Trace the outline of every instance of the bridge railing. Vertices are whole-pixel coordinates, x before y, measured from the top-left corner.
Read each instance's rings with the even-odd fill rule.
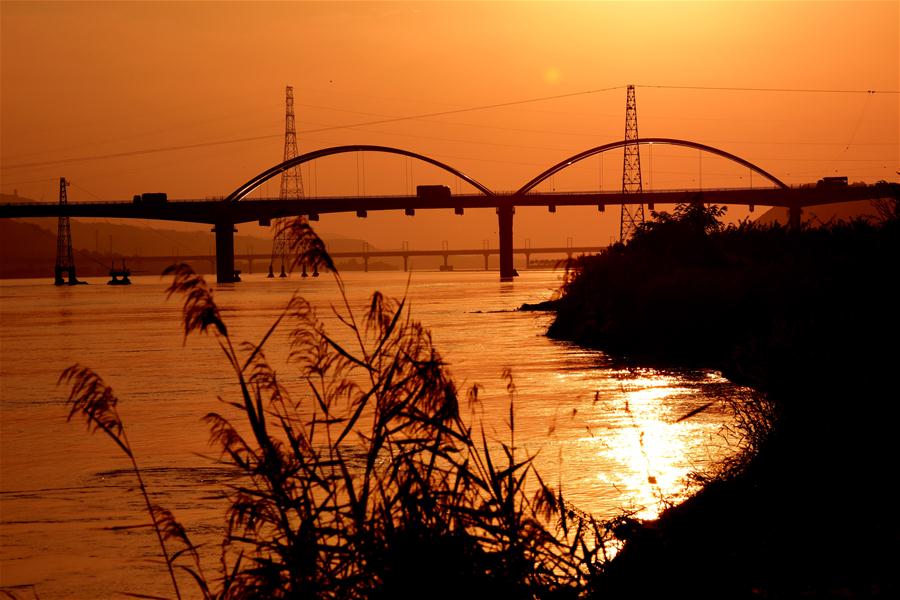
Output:
[[[745,187],[667,188],[643,190],[643,195],[714,192],[718,193],[778,190],[777,186]],[[363,196],[306,196],[302,200],[319,202],[357,200],[392,198],[399,199],[422,200],[417,194],[382,194]],[[621,190],[559,190],[547,191],[529,190],[524,196],[616,196],[622,194]],[[166,203],[152,204],[152,206],[163,206],[167,204],[194,204],[222,202],[225,197],[216,196],[200,199],[169,199]],[[95,200],[87,201],[69,202],[73,205],[85,204],[96,205],[129,205],[134,204],[133,200]],[[1,202],[0,206],[14,207],[21,206],[52,206],[57,202],[25,201],[27,202]],[[791,190],[816,190],[815,184],[804,183],[790,185]],[[486,199],[484,195],[480,194],[453,194],[451,198],[467,199],[472,198]],[[246,198],[247,201],[271,202],[280,201],[280,197],[262,197],[258,198]],[[495,196],[508,198],[514,194],[513,190],[497,191]]]
[[[194,199],[168,199],[166,202],[157,204],[151,203],[146,204],[149,206],[163,206],[167,204],[180,204],[204,202],[221,202],[223,197],[216,198]],[[98,205],[130,205],[135,204],[133,200],[92,200],[90,201],[85,201],[67,202],[71,205],[85,204]],[[58,205],[57,201],[31,201],[27,202],[1,202],[0,206],[49,206]]]
[[[641,194],[670,193],[687,193],[720,192],[760,190],[760,191],[767,190],[780,189],[776,186],[761,186],[752,188],[746,187],[715,187],[693,188],[663,188],[648,190],[642,190]],[[624,193],[620,190],[600,190],[594,191],[574,190],[570,191],[562,190],[544,191],[530,190],[524,195],[528,196],[538,194],[544,196],[565,195],[569,196],[576,195],[619,195]]]

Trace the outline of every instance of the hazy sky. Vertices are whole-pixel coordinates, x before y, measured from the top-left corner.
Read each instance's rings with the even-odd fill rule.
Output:
[[[423,153],[451,164],[495,190],[512,190],[553,164],[581,150],[624,138],[625,84],[636,84],[640,135],[682,138],[716,146],[757,164],[790,183],[813,181],[825,175],[847,175],[852,181],[898,180],[900,127],[900,2],[507,2],[317,3],[283,2],[0,2],[0,155],[2,192],[55,201],[59,176],[71,179],[70,200],[126,199],[142,191],[166,191],[173,199],[224,195],[282,158],[285,85],[293,85],[300,152],[352,143],[389,145]],[[496,241],[496,217],[489,211],[471,211],[461,218],[448,214],[345,216],[322,216],[321,229],[365,238],[380,246],[438,247],[442,238],[457,246]],[[320,161],[302,170],[306,194],[401,193],[423,183],[446,183],[457,189],[457,181],[411,160],[356,154]],[[696,151],[659,146],[641,153],[645,187],[750,186],[749,171]],[[516,222],[515,243],[607,243],[618,227],[618,212],[560,208],[557,214],[520,209]],[[544,189],[621,189],[622,154],[612,152],[555,177]],[[381,124],[359,125],[373,121],[565,95],[560,98]],[[755,88],[831,91],[804,92],[690,89],[652,86]],[[277,196],[278,181],[262,192]],[[244,225],[241,233],[258,232],[256,225]],[[877,90],[873,93],[845,93],[833,90]]]

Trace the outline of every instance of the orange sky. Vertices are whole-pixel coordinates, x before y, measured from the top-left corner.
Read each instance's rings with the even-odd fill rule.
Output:
[[[900,95],[693,90],[648,87],[679,86],[897,91],[900,87],[900,3],[896,2],[296,3],[106,3],[0,2],[0,154],[2,191],[53,202],[59,176],[71,179],[70,200],[126,199],[142,191],[166,191],[173,199],[223,195],[282,158],[284,85],[294,85],[300,151],[351,143],[390,145],[423,153],[455,166],[495,190],[512,190],[545,168],[579,151],[624,137],[624,89],[445,116],[357,127],[356,123],[636,84],[640,135],[683,138],[719,147],[757,164],[790,183],[813,181],[824,175],[846,175],[853,181],[899,180]],[[322,231],[364,238],[381,247],[438,247],[442,239],[458,247],[496,240],[496,218],[488,210],[464,215],[420,212],[414,219],[401,215],[323,216]],[[403,193],[418,183],[457,183],[422,165],[397,158],[352,155],[326,160],[302,171],[307,194]],[[676,188],[749,185],[748,171],[692,150],[660,147],[641,151],[645,188]],[[515,244],[607,243],[618,229],[618,212],[562,207],[555,216],[538,209],[518,211]],[[613,152],[554,178],[544,189],[620,189],[622,154]],[[207,143],[200,148],[148,153],[139,151]],[[130,156],[67,162],[60,161],[131,152]],[[263,137],[252,142],[215,144],[246,137]],[[243,225],[241,233],[262,232],[256,225]],[[267,191],[276,196],[277,181]]]

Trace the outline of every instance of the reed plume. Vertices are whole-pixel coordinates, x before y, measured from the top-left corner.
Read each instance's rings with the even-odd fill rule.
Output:
[[[117,409],[118,400],[111,387],[107,386],[99,375],[89,368],[76,364],[65,369],[59,377],[58,384],[67,384],[71,386],[69,395],[66,402],[69,407],[68,422],[78,416],[83,418],[90,432],[102,432],[115,442],[129,459],[154,530],[177,598],[180,600],[181,596],[173,567],[178,555],[170,555],[164,541],[172,538],[177,524],[168,512],[152,503]]]
[[[205,415],[211,443],[220,449],[220,460],[243,474],[230,488],[218,588],[214,593],[200,570],[196,550],[169,511],[151,510],[159,538],[182,547],[166,563],[185,556],[194,561],[190,571],[205,598],[395,598],[425,596],[455,598],[474,591],[509,598],[547,597],[584,591],[599,568],[603,532],[590,517],[569,508],[561,493],[544,484],[533,468],[533,457],[515,449],[514,388],[512,373],[506,373],[509,398],[509,442],[489,441],[482,428],[478,433],[460,415],[460,394],[427,330],[410,316],[406,299],[394,300],[375,292],[359,319],[322,240],[300,219],[287,222],[298,264],[332,270],[343,305],[332,309],[345,331],[332,337],[307,301],[295,295],[259,342],[234,345],[207,283],[186,264],[170,266],[164,274],[174,276],[166,294],[182,296],[184,336],[204,332],[217,340],[235,377],[235,399],[222,398],[222,408]],[[290,323],[288,368],[301,385],[287,385],[268,361],[264,349],[283,322]],[[103,413],[74,407],[105,432],[122,432],[113,397],[93,392],[97,405],[113,407]],[[90,377],[76,380],[72,395],[80,399],[82,389],[101,390]],[[470,406],[478,406],[478,389],[466,392]],[[245,420],[249,427],[237,426],[235,419]]]

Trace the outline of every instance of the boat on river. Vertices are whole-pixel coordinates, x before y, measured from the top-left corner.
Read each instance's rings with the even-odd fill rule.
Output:
[[[123,259],[121,269],[116,269],[113,264],[110,269],[109,274],[111,278],[107,285],[131,285],[130,274],[130,269],[127,268]]]

